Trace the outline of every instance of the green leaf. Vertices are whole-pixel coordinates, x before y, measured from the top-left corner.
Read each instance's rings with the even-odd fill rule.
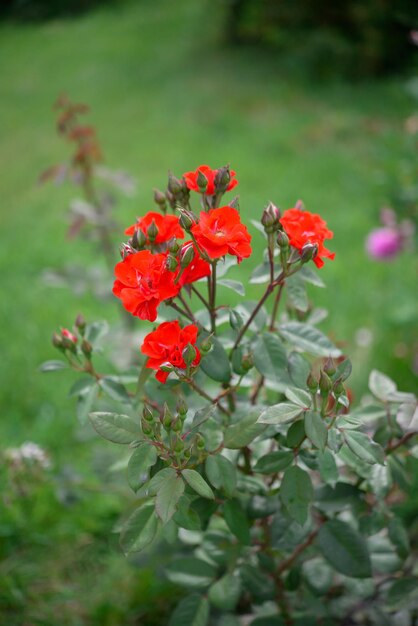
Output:
[[[382,401],[387,401],[392,393],[397,392],[397,386],[394,381],[384,374],[376,370],[372,370],[369,377],[369,388],[375,397]]]
[[[151,543],[154,538],[158,528],[158,523],[153,504],[147,503],[135,510],[128,519],[123,528],[120,541],[121,546],[125,553],[138,552],[142,550]]]
[[[293,452],[281,451],[276,451],[267,454],[261,457],[257,462],[254,468],[254,472],[259,472],[263,474],[272,474],[283,470],[291,464],[294,458]]]
[[[196,594],[192,594],[182,599],[172,614],[168,626],[206,626],[209,618],[209,604],[207,599],[200,595]]]
[[[324,422],[319,414],[315,411],[307,411],[304,418],[305,426],[305,431],[306,435],[315,447],[322,451],[324,450],[327,442],[328,436],[328,430]]]
[[[389,589],[386,602],[389,608],[393,610],[407,608],[412,601],[415,606],[418,595],[418,579],[415,577],[403,577],[393,583]]]
[[[239,295],[244,297],[245,295],[245,290],[243,285],[240,281],[227,279],[217,279],[217,284],[225,287],[232,290],[238,294]]]
[[[230,611],[234,610],[240,596],[241,588],[240,578],[236,575],[231,573],[227,573],[209,588],[208,595],[211,604],[217,608],[224,611]]]
[[[307,312],[309,308],[309,303],[305,285],[301,277],[297,275],[294,275],[286,280],[287,295],[293,307],[302,312]]]
[[[217,409],[216,405],[212,404],[209,404],[196,411],[194,415],[190,430],[194,430],[198,428],[209,419],[213,416]]]
[[[157,493],[155,509],[163,524],[166,524],[172,517],[176,511],[178,502],[184,491],[185,487],[184,482],[180,475],[175,474],[170,476],[161,486]]]
[[[344,381],[350,377],[352,370],[352,364],[350,360],[351,359],[346,358],[346,359],[337,365],[335,374],[333,376],[333,380],[342,379],[340,380]]]
[[[259,373],[267,378],[284,383],[290,379],[287,370],[287,355],[284,346],[278,337],[270,332],[265,332],[257,340],[254,346],[254,364]]]
[[[340,520],[332,519],[323,524],[320,529],[318,536],[318,544],[321,552],[324,557],[335,570],[347,576],[357,578],[369,578],[372,574],[370,557],[366,543],[361,535],[348,524]]]
[[[341,355],[341,351],[331,342],[329,338],[316,328],[307,324],[299,322],[289,322],[279,326],[279,332],[289,343],[311,354],[318,356],[325,356],[337,357]]]
[[[127,468],[128,482],[133,491],[136,492],[142,483],[142,475],[152,466],[157,462],[157,455],[156,448],[152,445],[145,443],[143,443],[135,449],[129,460]]]
[[[391,542],[395,547],[398,554],[402,559],[406,559],[409,555],[411,551],[410,546],[408,534],[404,525],[401,519],[397,517],[393,517],[390,521],[388,526],[388,530],[389,538]]]
[[[68,364],[65,362],[61,360],[50,360],[43,363],[39,366],[39,371],[43,372],[41,373],[46,373],[50,372],[57,371],[68,368]]]
[[[212,490],[208,484],[204,479],[197,471],[189,469],[182,470],[182,475],[191,488],[198,493],[202,497],[210,499],[214,499],[214,495]]]
[[[100,379],[99,384],[105,393],[112,399],[125,404],[131,404],[131,399],[124,385],[113,378],[113,377],[107,376]]]
[[[338,468],[333,454],[327,449],[323,450],[325,451],[319,453],[317,457],[318,467],[320,474],[322,478],[327,484],[334,485],[338,481],[339,475]]]
[[[70,389],[68,393],[69,397],[79,396],[81,394],[87,393],[92,386],[96,385],[96,379],[90,376],[81,378],[74,383]]]
[[[304,420],[298,420],[291,425],[287,433],[286,440],[286,446],[292,448],[297,448],[301,444],[305,437]]]
[[[240,302],[236,308],[246,323],[252,314],[255,308],[258,306],[259,302],[252,300],[250,301]],[[263,329],[267,321],[267,313],[265,308],[262,306],[255,316],[250,325],[250,329],[255,330],[259,330]]]
[[[306,391],[302,389],[295,387],[289,387],[285,389],[285,394],[288,400],[293,403],[304,408],[310,408],[312,404],[312,398],[310,394]]]
[[[217,571],[215,567],[211,565],[206,561],[193,557],[183,557],[173,561],[166,566],[165,571],[167,578],[173,583],[193,589],[204,589],[210,586],[215,578]]]
[[[87,420],[88,416],[92,409],[97,398],[99,389],[97,384],[95,380],[90,388],[86,388],[84,392],[79,394],[77,401],[77,417],[81,424],[85,424]]]
[[[88,342],[94,346],[100,343],[100,340],[109,332],[109,327],[108,323],[104,320],[100,321],[97,321],[87,325],[85,333],[85,338]]]
[[[309,283],[315,286],[323,288],[326,286],[325,284],[315,271],[309,267],[305,265],[300,269],[298,273],[299,277],[303,279],[304,281]]]
[[[302,388],[306,386],[306,382],[311,370],[311,366],[309,362],[300,352],[291,351],[288,357],[288,367],[292,381],[293,385]]]
[[[249,626],[285,626],[285,622],[284,622],[282,617],[274,615],[265,616],[259,617],[255,619],[251,622]]]
[[[384,462],[384,451],[377,443],[372,440],[364,433],[353,430],[347,430],[343,434],[346,444],[355,455],[367,463],[372,464],[376,463],[383,464]]]
[[[95,430],[104,438],[115,443],[125,444],[129,444],[140,438],[141,435],[139,425],[131,418],[125,415],[106,412],[92,412],[89,416],[91,422]]]
[[[302,525],[306,522],[308,515],[308,509],[313,497],[313,488],[309,474],[297,466],[293,466],[285,470],[280,489],[280,498],[292,518]]]
[[[270,576],[269,576],[258,568],[249,564],[248,562],[244,562],[240,568],[240,573],[243,584],[245,588],[259,603],[268,600],[274,600],[276,591],[274,583]]]
[[[362,423],[373,422],[378,419],[386,416],[386,411],[383,405],[368,404],[359,407],[350,412],[350,416],[355,418],[361,420]]]
[[[173,476],[177,476],[177,471],[170,467],[167,467],[160,470],[145,484],[141,486],[137,493],[137,497],[155,496],[161,488],[165,482]]]
[[[191,498],[187,495],[183,495],[180,499],[178,503],[178,507],[176,512],[173,517],[174,522],[180,527],[188,530],[195,531],[200,531],[202,526],[200,519],[197,513],[191,507]]]
[[[297,417],[303,412],[303,408],[292,403],[283,402],[269,407],[261,413],[258,419],[258,423],[263,424],[274,424],[274,425],[287,423],[291,421],[296,417]]]
[[[206,475],[213,486],[217,489],[222,489],[228,497],[231,497],[235,491],[237,479],[236,468],[225,456],[219,454],[217,455],[210,456],[206,459],[205,466]]]
[[[225,521],[232,532],[243,545],[250,545],[250,529],[248,519],[240,501],[236,498],[225,501],[223,508]]]
[[[265,430],[265,425],[257,423],[257,413],[250,413],[249,415],[227,428],[224,435],[224,447],[231,449],[238,449],[246,446],[250,443],[260,434]]]
[[[231,375],[231,370],[228,356],[222,345],[216,337],[212,337],[212,347],[209,353],[204,356],[201,361],[200,367],[208,377],[218,382],[229,382]]]

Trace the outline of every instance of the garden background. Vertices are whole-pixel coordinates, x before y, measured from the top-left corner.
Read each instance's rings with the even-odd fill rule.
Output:
[[[237,171],[243,220],[258,219],[268,199],[286,209],[302,198],[307,209],[324,217],[336,235],[329,247],[338,254],[320,273],[328,288],[315,291],[316,302],[331,312],[321,326],[354,362],[353,393],[358,399],[365,391],[369,371],[375,366],[393,378],[402,390],[416,390],[417,336],[416,257],[408,250],[390,262],[373,262],[363,248],[368,231],[377,226],[380,207],[389,204],[392,182],[402,180],[409,149],[405,121],[416,112],[414,73],[349,82],[336,71],[321,79],[310,67],[261,47],[228,45],[225,29],[225,5],[221,2],[182,0],[141,1],[105,3],[82,15],[24,22],[7,20],[0,23],[0,118],[2,122],[0,145],[0,186],[2,295],[0,304],[1,364],[1,394],[0,449],[34,441],[44,448],[52,461],[48,476],[17,502],[3,473],[0,527],[0,617],[11,626],[24,624],[69,625],[162,624],[181,591],[157,576],[165,556],[126,560],[118,545],[117,534],[108,535],[131,496],[114,466],[118,453],[96,438],[89,427],[78,426],[73,399],[68,397],[72,374],[41,374],[38,369],[41,362],[56,357],[50,342],[52,332],[62,326],[71,327],[79,311],[88,319],[118,320],[118,301],[98,302],[88,291],[74,295],[69,289],[50,287],[43,278],[45,270],[74,263],[90,265],[103,263],[88,243],[66,238],[68,201],[75,195],[72,186],[38,185],[38,175],[45,167],[68,158],[69,148],[55,133],[52,104],[60,92],[91,107],[87,121],[96,126],[105,156],[105,166],[130,172],[138,184],[132,197],[120,196],[115,218],[121,227],[115,238],[115,259],[124,228],[153,206],[152,187],[164,188],[168,169],[179,175],[205,162],[215,168],[228,163]],[[262,249],[260,235],[252,228],[255,248]],[[244,262],[234,275],[247,276]],[[255,294],[258,286],[248,285],[247,295]]]

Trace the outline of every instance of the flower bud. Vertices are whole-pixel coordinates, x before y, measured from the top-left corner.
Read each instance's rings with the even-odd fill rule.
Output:
[[[79,331],[83,335],[86,327],[86,321],[83,315],[82,314],[78,314],[75,321],[75,326]]]
[[[146,406],[144,406],[142,415],[144,420],[150,423],[153,423],[154,421],[154,417],[152,411]]]
[[[173,240],[172,238],[168,244],[168,251],[175,255],[180,249],[180,245],[175,238]]]
[[[144,435],[148,436],[153,434],[153,429],[151,425],[144,419],[141,419],[141,427],[144,434]]]
[[[229,321],[231,326],[233,330],[239,331],[242,328],[243,324],[243,320],[241,316],[238,312],[233,309],[230,309],[229,314]]]
[[[301,259],[303,263],[305,263],[313,259],[317,256],[318,250],[318,246],[317,244],[307,243],[302,248],[301,255]]]
[[[176,270],[178,266],[178,261],[176,257],[171,254],[169,254],[166,259],[166,266],[168,270],[172,272]]]
[[[147,236],[150,242],[154,242],[158,234],[158,229],[154,220],[153,219],[150,225],[147,230]]]
[[[314,377],[311,372],[310,372],[307,378],[306,383],[308,388],[312,393],[316,393],[316,392],[318,388],[318,382]]]
[[[174,450],[177,454],[178,453],[182,452],[185,446],[184,442],[181,438],[177,438],[174,445]]]
[[[123,261],[128,255],[135,253],[135,249],[128,243],[122,243],[119,249],[121,257]]]
[[[170,430],[172,422],[173,422],[173,416],[167,404],[165,402],[163,412],[163,420],[162,420],[164,428],[167,430]]]
[[[212,347],[212,343],[211,336],[209,336],[201,342],[200,347],[200,351],[203,353],[201,354],[205,354],[209,353]]]
[[[197,447],[199,450],[203,450],[205,447],[205,441],[203,437],[199,432],[196,436],[196,439],[195,439]]]
[[[89,342],[85,339],[84,338],[81,344],[81,348],[82,352],[86,358],[90,359],[91,355],[93,351],[93,347],[90,342]]]
[[[177,411],[180,416],[180,417],[184,418],[187,416],[188,408],[183,398],[180,398],[177,404]]]
[[[254,361],[253,356],[251,353],[247,353],[249,354],[244,355],[241,362],[241,365],[244,371],[249,371],[254,365]]]
[[[182,430],[183,425],[182,420],[178,419],[177,419],[173,422],[172,427],[173,432],[178,433],[180,433]]]
[[[179,221],[180,225],[186,232],[190,231],[193,225],[197,223],[197,219],[196,217],[192,212],[182,208],[183,209],[179,209],[180,214]]]
[[[345,388],[341,378],[338,378],[334,383],[333,387],[333,391],[336,397],[345,394]]]
[[[78,342],[78,338],[66,328],[62,328],[64,329],[61,329],[61,335],[63,342],[64,346],[66,341],[66,340],[72,344],[76,344]]]
[[[180,254],[180,267],[182,268],[186,268],[192,261],[195,255],[193,245],[191,244],[189,245],[183,246],[183,247]]]
[[[197,354],[196,350],[192,344],[190,342],[182,352],[182,356],[186,364],[186,365],[190,366],[196,358]]]
[[[183,455],[185,459],[190,459],[192,453],[190,448],[184,450]]]
[[[55,347],[61,350],[64,350],[63,342],[62,338],[58,333],[54,333],[52,337],[52,343],[54,346]]]
[[[168,191],[175,196],[179,194],[182,190],[182,182],[170,172],[169,171],[168,182]]]
[[[278,228],[279,224],[280,213],[279,209],[272,203],[270,202],[264,210],[261,218],[261,222],[264,227],[265,231],[268,233],[274,232]]]
[[[154,196],[153,194],[154,201],[161,209],[164,213],[166,210],[166,198],[164,194],[160,190],[156,189],[154,189]]]
[[[141,229],[137,228],[134,233],[131,239],[131,243],[132,247],[136,250],[142,250],[145,246],[147,241],[147,237],[143,231]]]
[[[330,357],[328,357],[323,367],[324,372],[330,376],[334,376],[332,375],[336,372],[336,368],[333,359]]]
[[[282,230],[277,231],[277,242],[280,248],[285,249],[289,248],[289,238],[287,234]]]
[[[231,180],[230,171],[230,167],[229,165],[219,168],[216,175],[214,181],[216,190],[219,194],[225,192]]]
[[[208,180],[207,178],[201,170],[198,171],[197,180],[197,185],[201,194],[205,193],[208,185]]]
[[[332,387],[332,382],[328,375],[322,370],[321,371],[319,382],[319,386],[321,393],[321,395],[327,395],[330,391]]]

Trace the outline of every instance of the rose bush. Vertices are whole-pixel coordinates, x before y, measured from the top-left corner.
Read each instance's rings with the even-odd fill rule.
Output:
[[[202,166],[178,179],[170,173],[167,191],[154,196],[161,213],[147,213],[126,231],[132,238],[121,247],[122,261],[116,265],[113,292],[128,312],[142,320],[143,339],[137,350],[135,385],[129,376],[100,372],[96,358],[106,326],[97,322],[88,324],[79,315],[73,329],[54,334],[54,344],[66,360],[44,364],[44,370],[61,369],[67,363],[83,376],[73,386],[80,419],[89,418],[98,435],[125,448],[127,479],[135,495],[130,514],[121,521],[121,548],[127,553],[153,549],[162,542],[176,554],[165,570],[168,578],[187,590],[170,619],[170,626],[217,624],[263,626],[412,623],[417,604],[417,574],[410,541],[415,531],[403,514],[402,503],[417,469],[417,401],[415,395],[398,390],[395,383],[376,369],[369,377],[370,397],[354,408],[347,383],[352,365],[337,346],[316,327],[323,317],[308,298],[307,285],[324,286],[311,264],[321,268],[335,256],[323,243],[334,235],[322,218],[298,205],[283,212],[269,202],[256,226],[265,238],[265,254],[251,270],[250,282],[264,286],[258,301],[245,300],[243,283],[225,277],[231,266],[251,257],[251,236],[241,218],[237,197],[224,204],[224,195],[239,183],[229,166],[216,169]],[[239,297],[233,306],[219,300],[220,288],[232,289]],[[192,206],[191,190],[200,194],[200,209]]]

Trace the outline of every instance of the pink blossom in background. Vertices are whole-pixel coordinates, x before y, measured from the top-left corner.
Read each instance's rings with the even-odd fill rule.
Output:
[[[383,260],[394,258],[402,249],[403,238],[400,232],[393,228],[387,227],[383,227],[374,230],[370,233],[366,241],[366,249],[369,255],[374,259]]]

